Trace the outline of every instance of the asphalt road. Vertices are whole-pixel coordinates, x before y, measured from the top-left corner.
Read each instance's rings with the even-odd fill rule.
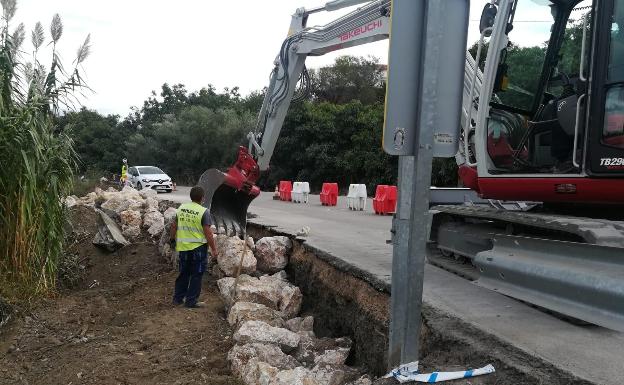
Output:
[[[425,270],[424,301],[435,308],[466,321],[482,331],[484,340],[491,334],[508,343],[574,374],[595,383],[609,385],[621,385],[624,381],[620,366],[624,359],[624,334],[598,327],[574,325],[507,297],[481,287],[438,268],[428,265]],[[272,200],[272,193],[262,193],[250,206],[250,212],[257,215],[251,222],[275,227],[278,231],[294,234],[304,226],[310,227],[310,234],[304,238],[308,244],[329,253],[355,267],[369,272],[379,279],[389,283],[391,278],[392,247],[385,242],[390,238],[391,217],[373,214],[370,199],[367,206],[367,211],[355,212],[346,208],[346,197],[340,197],[336,207],[321,206],[318,195],[311,195],[308,204],[299,204]],[[178,187],[178,191],[171,194],[161,194],[160,197],[181,202],[188,200],[189,188]]]

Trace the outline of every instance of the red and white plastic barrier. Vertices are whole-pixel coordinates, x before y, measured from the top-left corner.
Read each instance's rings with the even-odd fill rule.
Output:
[[[348,193],[347,198],[347,207],[351,210],[363,211],[366,210],[367,194],[367,189],[365,184],[350,184]]]
[[[373,202],[373,207],[376,214],[384,215],[388,214],[392,214],[396,212],[397,196],[397,186],[382,185],[378,185],[376,189],[376,193]]]
[[[320,200],[322,205],[329,206],[337,206],[338,190],[338,183],[323,183],[322,188],[320,195]]]
[[[308,203],[308,200],[310,191],[309,182],[304,182],[296,181],[293,185],[291,196],[294,203]]]
[[[285,201],[291,201],[292,199],[291,195],[293,187],[292,186],[292,182],[290,181],[280,181],[279,184],[279,192],[280,200]]]

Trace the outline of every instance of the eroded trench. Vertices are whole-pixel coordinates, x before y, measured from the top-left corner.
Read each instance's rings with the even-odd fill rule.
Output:
[[[266,226],[248,223],[247,234],[257,240],[262,237],[280,235],[289,236],[293,242],[293,250],[286,270],[292,283],[298,286],[303,294],[302,315],[314,315],[314,333],[320,337],[334,337],[349,336],[354,342],[347,364],[366,367],[373,376],[383,376],[387,371],[387,359],[390,306],[390,287],[352,269],[339,259],[307,245],[304,240]],[[423,307],[420,349],[420,372],[462,370],[493,364],[496,369],[494,374],[452,382],[467,384],[553,384],[592,384],[557,368],[534,356],[485,333],[460,319],[438,311],[424,302]]]

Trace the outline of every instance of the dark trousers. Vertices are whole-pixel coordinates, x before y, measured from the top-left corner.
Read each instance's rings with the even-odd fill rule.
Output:
[[[204,244],[192,250],[179,252],[179,275],[175,282],[175,289],[173,299],[174,303],[181,303],[185,300],[185,306],[193,306],[196,304],[201,291],[202,280],[203,274],[207,267],[207,245]]]

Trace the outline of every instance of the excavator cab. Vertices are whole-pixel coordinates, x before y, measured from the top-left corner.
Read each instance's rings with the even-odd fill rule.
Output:
[[[482,63],[484,83],[474,100],[475,109],[464,126],[465,163],[459,167],[465,184],[488,198],[506,200],[529,200],[547,202],[624,203],[624,0],[508,0],[499,0],[486,5],[480,23],[481,37],[479,51],[489,51],[476,60]]]

